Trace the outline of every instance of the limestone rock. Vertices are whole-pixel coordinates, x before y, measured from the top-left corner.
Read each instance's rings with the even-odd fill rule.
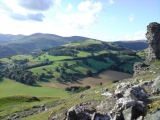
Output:
[[[135,85],[131,83],[120,83],[122,84],[118,85],[116,90],[115,91],[115,95],[117,98],[121,98],[124,97],[132,99],[138,101],[139,100],[143,100],[148,98],[148,95],[144,89],[139,85]]]
[[[147,27],[147,31],[146,35],[147,41],[149,45],[149,47],[148,60],[150,61],[154,58],[160,58],[160,24],[156,22],[154,22],[150,23]]]
[[[103,115],[99,113],[94,113],[92,116],[91,120],[110,120],[110,116],[108,115],[109,114]]]
[[[67,115],[65,120],[86,120],[91,119],[92,114],[95,112],[93,109],[84,107],[82,106],[75,106],[71,107],[67,112]]]
[[[134,65],[134,70],[133,68],[134,72],[134,75],[140,74],[138,73],[140,72],[142,67],[145,66],[145,62],[136,62]]]

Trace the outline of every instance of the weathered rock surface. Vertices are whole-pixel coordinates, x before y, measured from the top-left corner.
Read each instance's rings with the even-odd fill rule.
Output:
[[[140,74],[138,73],[140,72],[142,67],[145,66],[145,62],[136,62],[133,67],[134,69],[133,68],[134,72],[134,75]]]
[[[149,47],[148,60],[150,61],[154,58],[160,58],[160,24],[156,22],[154,22],[150,23],[147,27],[147,31],[146,35],[147,41],[149,45]]]

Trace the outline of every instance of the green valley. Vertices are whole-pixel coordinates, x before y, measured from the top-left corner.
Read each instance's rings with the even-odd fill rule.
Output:
[[[1,78],[0,87],[0,91],[4,91],[0,95],[0,101],[4,101],[5,97],[7,100],[11,99],[15,99],[14,96],[20,97],[20,102],[9,104],[0,109],[0,115],[2,118],[8,115],[7,111],[10,105],[18,104],[24,106],[24,107],[19,108],[20,113],[25,109],[32,109],[29,107],[36,105],[40,106],[40,104],[44,103],[48,104],[53,101],[62,100],[66,98],[71,94],[75,93],[78,86],[81,86],[78,91],[82,90],[86,87],[87,89],[91,87],[93,88],[101,84],[111,84],[115,82],[132,76],[133,72],[133,65],[135,62],[142,61],[141,57],[143,58],[142,54],[138,52],[138,55],[136,52],[126,48],[124,48],[115,44],[90,39],[84,41],[67,44],[57,47],[47,48],[28,54],[21,54],[3,58],[0,59],[1,70],[0,74]],[[26,102],[26,98],[30,100],[28,108],[25,106]],[[12,110],[9,114],[12,116],[18,108]],[[68,86],[71,92],[65,90]],[[35,101],[38,100],[39,102]]]

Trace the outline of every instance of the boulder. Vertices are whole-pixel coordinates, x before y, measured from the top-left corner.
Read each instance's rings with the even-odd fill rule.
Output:
[[[66,120],[90,120],[92,115],[92,114],[96,111],[91,108],[88,108],[84,106],[73,106],[75,107],[71,107],[67,112]]]
[[[141,100],[142,101],[147,99],[148,98],[148,94],[146,92],[142,87],[138,85],[135,85],[129,88],[125,91],[123,96],[126,97],[130,98],[136,101]]]
[[[115,91],[115,95],[117,98],[121,98],[124,97],[132,99],[138,101],[139,100],[143,100],[148,98],[148,95],[146,91],[139,85],[134,85],[131,83],[122,83],[118,85],[116,90]]]
[[[134,63],[134,67],[133,65],[134,69],[133,67],[134,73],[134,75],[136,75],[140,73],[142,67],[145,66],[145,62],[138,62]]]
[[[124,117],[125,120],[132,120],[137,119],[139,116],[143,116],[145,114],[146,110],[146,108],[143,102],[141,101],[136,101],[129,98],[122,98],[118,99],[114,107],[111,111],[110,114],[113,117],[111,118],[116,120],[120,120]],[[118,112],[118,116],[117,114]],[[115,118],[116,116],[116,119]],[[117,118],[118,117],[120,118]]]

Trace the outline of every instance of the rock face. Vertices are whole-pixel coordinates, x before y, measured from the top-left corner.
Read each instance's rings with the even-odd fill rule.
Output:
[[[149,47],[148,60],[150,61],[154,58],[160,58],[160,24],[156,22],[154,22],[150,23],[147,27],[147,31],[146,35],[147,41],[149,45]]]
[[[138,73],[140,72],[142,67],[145,66],[145,62],[136,62],[133,67],[134,67],[133,71],[134,69],[134,75],[140,74]]]

